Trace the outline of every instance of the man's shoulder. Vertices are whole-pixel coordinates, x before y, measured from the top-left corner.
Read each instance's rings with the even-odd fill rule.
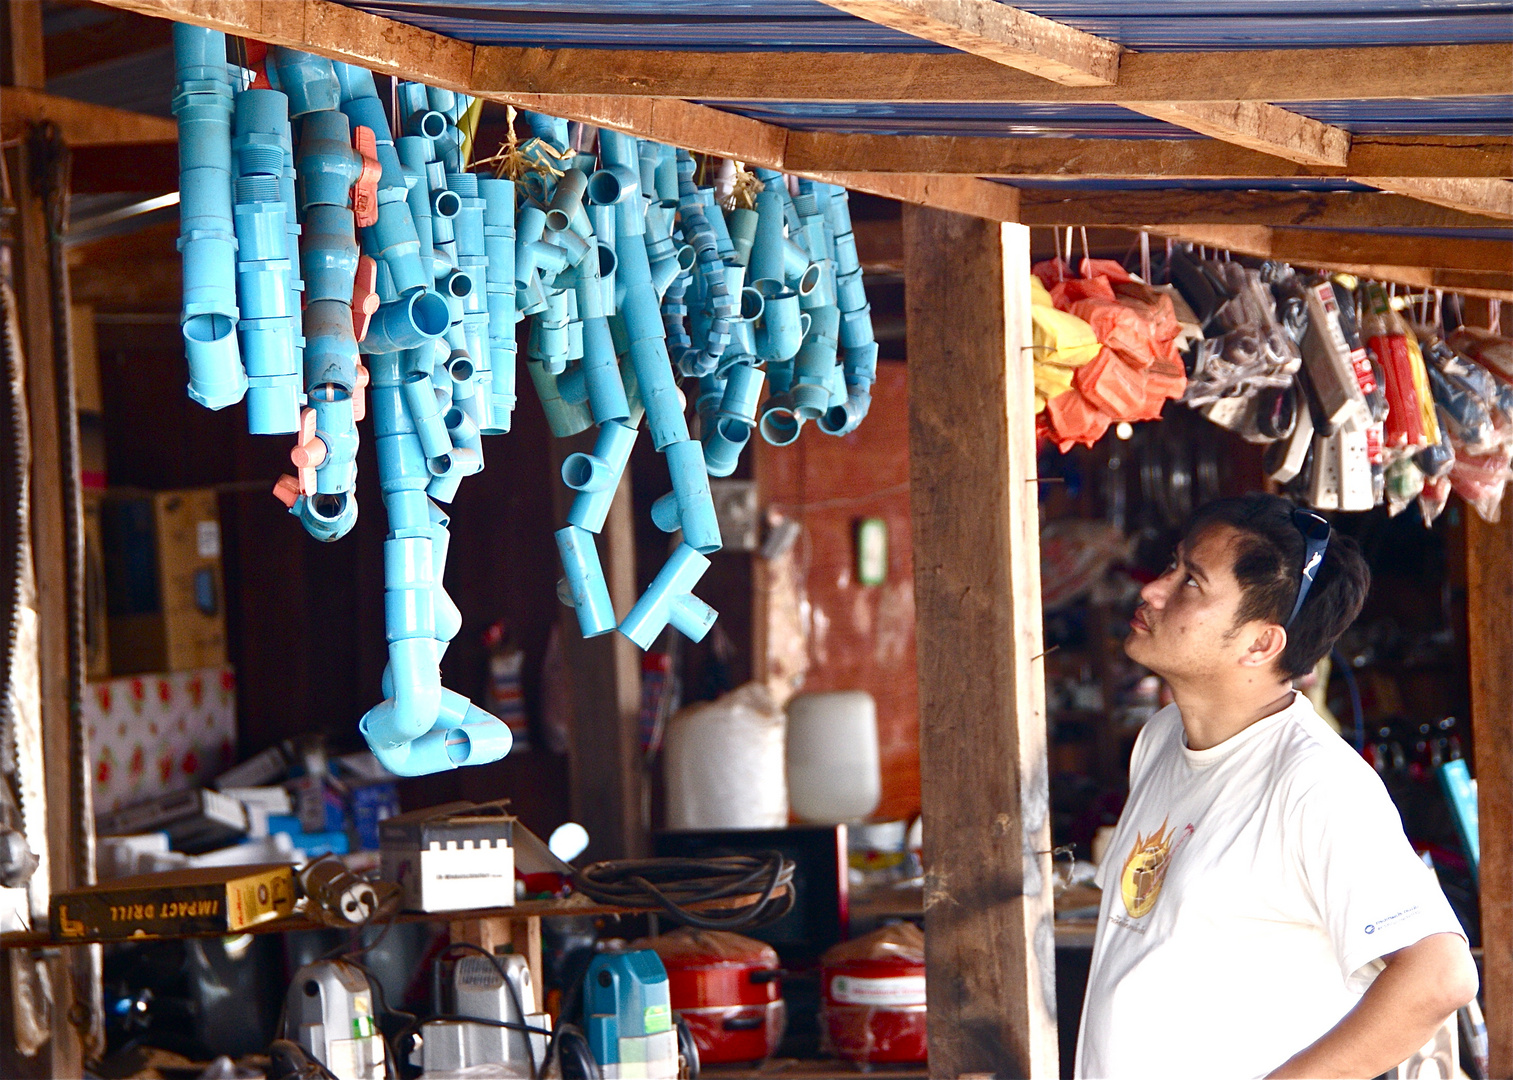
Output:
[[[1279,726],[1274,743],[1272,767],[1276,787],[1293,800],[1325,798],[1333,800],[1385,795],[1385,788],[1376,772],[1347,741],[1329,727],[1300,694],[1299,700]]]

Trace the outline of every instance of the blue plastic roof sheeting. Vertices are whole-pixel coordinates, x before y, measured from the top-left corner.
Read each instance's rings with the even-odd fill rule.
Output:
[[[708,105],[779,125],[804,130],[901,135],[999,136],[1003,137],[1070,136],[1087,138],[1176,139],[1201,137],[1190,131],[1113,105],[1045,103],[996,103],[850,102],[804,103],[704,101]],[[1356,134],[1513,136],[1513,96],[1411,100],[1289,103],[1287,108],[1338,126]]]
[[[481,0],[465,5],[438,0],[346,0],[347,5],[475,44],[489,45],[702,51],[824,51],[949,52],[946,47],[842,13],[815,0],[767,0],[759,4],[718,0]]]
[[[942,47],[846,14],[814,0],[766,0],[762,3],[686,0],[477,0],[467,5],[440,0],[346,0],[352,6],[477,44],[680,50],[781,50],[946,51]],[[1384,45],[1497,43],[1513,41],[1513,3],[1486,0],[1160,0],[1137,7],[1098,0],[1030,0],[1021,7],[1142,51],[1232,50]]]
[[[895,135],[1018,136],[1074,136],[1088,138],[1135,138],[1168,139],[1202,138],[1192,131],[1112,105],[1025,103],[920,103],[854,102],[800,103],[705,101],[704,104],[763,121],[802,130]]]
[[[1513,96],[1495,96],[1367,101],[1295,102],[1286,104],[1288,109],[1360,134],[1513,135]]]

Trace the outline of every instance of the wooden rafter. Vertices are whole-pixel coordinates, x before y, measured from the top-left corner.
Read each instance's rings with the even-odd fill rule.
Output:
[[[75,147],[163,143],[175,142],[177,129],[174,120],[64,98],[38,90],[6,86],[0,93],[0,132],[6,140],[15,137],[26,124],[49,121],[57,124],[67,142]]]
[[[1126,53],[1120,63],[1118,84],[1102,87],[1070,87],[966,53],[792,52],[729,52],[616,49],[610,64],[603,49],[476,46],[474,76],[475,87],[526,92],[748,101],[836,102],[859,101],[966,103],[1010,102],[1120,105],[1140,101],[1188,102],[1258,100],[1275,102],[1399,99],[1404,95],[1403,71],[1413,72],[1413,97],[1462,97],[1470,86],[1485,94],[1513,94],[1513,44],[1408,46],[1197,53]]]
[[[1020,221],[1028,225],[1139,226],[1155,221],[1229,225],[1302,226],[1336,229],[1355,229],[1379,227],[1456,228],[1496,227],[1502,223],[1495,218],[1430,204],[1411,198],[1376,192],[1218,191],[1176,189],[1105,191],[1024,188],[1020,190]]]
[[[1032,13],[991,0],[821,0],[828,5],[852,15],[986,59],[1066,86],[1109,86],[1117,82],[1122,48],[1117,44]]]
[[[1351,141],[1349,132],[1266,102],[1254,101],[1226,101],[1222,102],[1133,103],[1128,106],[1132,111],[1230,143],[1306,165],[1344,168],[1347,164]]]
[[[1513,174],[1513,141],[1506,137],[1445,136],[1422,140],[1400,136],[1370,136],[1355,139],[1345,168],[1304,165],[1213,139],[1117,139],[909,136],[790,131],[786,138],[785,161],[796,169],[828,168],[855,171],[956,174],[1030,178],[1229,178],[1394,176],[1448,178],[1499,178]]]
[[[1432,204],[1496,217],[1506,220],[1513,219],[1513,183],[1502,179],[1440,178],[1368,176],[1358,178],[1361,182],[1385,191],[1403,195]]]

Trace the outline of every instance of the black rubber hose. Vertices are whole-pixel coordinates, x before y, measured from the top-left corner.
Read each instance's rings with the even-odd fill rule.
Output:
[[[4,327],[0,329],[0,350],[3,354],[6,433],[0,445],[0,511],[0,572],[4,575],[3,642],[0,646],[0,772],[9,775],[16,771],[14,697],[12,684],[23,602],[23,548],[29,532],[29,433],[24,386],[24,361],[19,332],[18,303],[9,281],[0,282],[0,304],[3,308]]]

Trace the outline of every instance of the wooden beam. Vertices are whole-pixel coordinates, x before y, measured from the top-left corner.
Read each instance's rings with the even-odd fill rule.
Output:
[[[1500,272],[1513,272],[1513,241],[1428,237],[1290,228],[1272,229],[1271,250],[1274,257],[1307,264],[1324,261],[1402,265],[1427,268]]]
[[[1110,86],[1117,82],[1122,48],[1115,43],[995,0],[822,0],[830,6],[866,20],[1068,86]]]
[[[1058,1074],[1048,795],[1029,310],[1029,230],[930,209],[903,208],[910,385],[910,462],[921,727],[921,773],[926,869],[925,910],[930,1076],[1054,1076]]]
[[[177,139],[177,126],[174,120],[79,101],[32,89],[6,87],[3,91],[3,107],[0,111],[0,136],[8,140],[19,136],[28,124],[50,121],[56,124],[71,147],[143,144],[175,144]]]
[[[1236,52],[1125,53],[1120,62],[1117,85],[1102,87],[1070,87],[966,53],[793,52],[731,52],[477,46],[474,77],[477,88],[558,94],[669,97],[703,100],[841,102],[850,101],[1126,104],[1143,101],[1189,102],[1251,100],[1271,102],[1398,99],[1404,95],[1403,72],[1412,71],[1414,97],[1458,97],[1472,89],[1483,94],[1513,94],[1513,44],[1378,47]]]
[[[1507,660],[1513,652],[1513,512],[1505,495],[1500,523],[1490,524],[1466,511],[1467,631],[1469,654],[1471,715],[1481,827],[1480,912],[1483,953],[1483,997],[1490,1050],[1489,1075],[1501,1077],[1513,1074],[1513,719],[1513,683],[1507,678]]]
[[[1308,166],[1213,139],[1097,139],[974,136],[903,136],[794,131],[789,131],[784,158],[789,169],[954,174],[1016,178],[1197,178],[1340,177],[1501,178],[1513,174],[1513,139],[1501,136],[1473,137],[1437,137],[1431,140],[1373,136],[1354,139],[1345,167]]]
[[[1136,112],[1223,141],[1306,165],[1344,168],[1348,162],[1351,137],[1347,131],[1265,102],[1251,101],[1170,103],[1162,102],[1131,103],[1127,107]]]
[[[3,0],[2,22],[6,30],[5,40],[0,45],[0,79],[8,89],[12,87],[39,89],[44,85],[45,77],[41,5],[33,0]]]
[[[1458,228],[1499,227],[1498,218],[1448,208],[1397,195],[1372,192],[1218,191],[1180,189],[1107,191],[1019,188],[1020,221],[1030,225],[1139,226],[1154,221],[1188,224],[1293,225],[1343,229],[1381,227]]]
[[[1369,176],[1356,178],[1362,183],[1390,192],[1408,196],[1427,203],[1506,220],[1513,219],[1513,183],[1498,179],[1438,178]]]
[[[638,728],[641,693],[640,654],[633,644],[618,632],[585,640],[572,607],[562,607],[558,624],[568,668],[572,671],[573,721],[569,735],[570,803],[573,818],[587,829],[591,841],[585,856],[589,861],[645,856],[650,832],[646,814],[645,782]],[[629,474],[621,478],[598,541],[606,582],[615,613],[624,616],[637,597],[635,534]],[[555,471],[573,451],[591,452],[594,441],[591,431],[573,437],[551,440],[550,450]],[[572,493],[556,484],[554,494],[557,520],[565,518]]]

